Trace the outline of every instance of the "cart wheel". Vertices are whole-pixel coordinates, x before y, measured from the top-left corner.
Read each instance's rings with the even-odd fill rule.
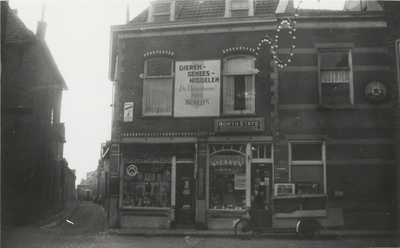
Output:
[[[250,221],[246,220],[240,220],[235,224],[234,228],[236,236],[240,237],[239,238],[239,239],[246,240],[251,239],[251,238],[254,234],[254,230],[253,225]]]
[[[317,238],[320,232],[321,228],[320,224],[319,223],[316,219],[312,218],[305,218],[307,219],[303,219],[298,222],[296,228],[296,235],[302,239],[307,240],[313,239]]]

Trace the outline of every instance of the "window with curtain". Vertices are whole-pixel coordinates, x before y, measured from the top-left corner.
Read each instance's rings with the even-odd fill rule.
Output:
[[[144,85],[143,100],[143,116],[172,116],[172,102],[173,80],[173,60],[169,58],[153,58],[145,61]]]
[[[354,105],[353,92],[351,49],[327,49],[319,51],[319,64],[320,86],[320,105]]]
[[[236,114],[255,113],[255,102],[254,61],[254,57],[246,55],[242,55],[238,56],[234,56],[230,57],[224,59],[224,72],[223,95],[223,114]]]

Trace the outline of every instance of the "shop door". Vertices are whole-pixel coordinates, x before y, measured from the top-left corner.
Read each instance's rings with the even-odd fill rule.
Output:
[[[190,163],[188,164],[179,164],[178,162],[177,167],[176,190],[176,223],[179,228],[179,225],[184,226],[187,228],[192,226],[194,229],[195,219],[195,192],[194,169],[194,165]]]
[[[272,226],[272,212],[271,208],[272,186],[272,164],[268,163],[252,163],[251,170],[251,188],[252,204],[256,205],[258,210],[257,213],[257,219],[264,223],[262,226]]]

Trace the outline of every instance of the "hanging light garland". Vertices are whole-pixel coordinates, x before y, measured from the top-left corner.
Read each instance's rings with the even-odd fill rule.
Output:
[[[293,50],[295,47],[296,36],[295,35],[296,30],[295,27],[296,23],[296,19],[298,16],[298,12],[300,4],[303,0],[300,0],[294,14],[293,20],[288,17],[283,17],[279,22],[277,25],[276,30],[276,34],[274,38],[269,37],[268,35],[264,35],[261,39],[256,51],[260,50],[261,47],[263,43],[268,43],[271,47],[271,52],[273,55],[274,60],[278,67],[282,68],[287,66],[291,61],[291,57],[293,56]],[[279,36],[278,34],[285,25],[289,29],[288,33],[292,36],[291,39],[291,44],[290,48],[289,53],[285,59],[280,59],[278,52],[278,40]],[[258,56],[258,51],[255,55]]]

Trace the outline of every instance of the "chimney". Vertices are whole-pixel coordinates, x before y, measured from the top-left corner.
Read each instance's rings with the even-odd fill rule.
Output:
[[[130,16],[130,6],[128,3],[126,11],[126,24],[130,23],[129,22]]]
[[[44,22],[45,5],[43,5],[42,8],[42,14],[40,22],[39,20],[38,23],[36,33],[36,35],[39,39],[44,40],[45,38],[45,37],[47,26],[46,22]]]

